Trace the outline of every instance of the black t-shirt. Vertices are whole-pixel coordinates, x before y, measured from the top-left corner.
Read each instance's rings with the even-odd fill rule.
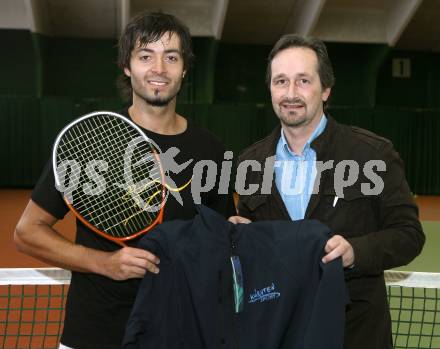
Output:
[[[123,281],[115,281],[98,274],[73,272],[66,307],[66,312],[63,335],[61,339],[62,343],[75,349],[120,348],[127,320],[132,307],[140,280],[134,279]],[[224,147],[211,133],[198,127],[189,120],[187,128],[183,133],[176,135],[162,135],[143,129],[146,135],[150,138],[165,152],[171,147],[177,147],[180,151],[174,158],[177,164],[182,164],[191,159],[191,164],[177,174],[169,173],[176,186],[180,187],[189,181],[193,175],[193,168],[198,160],[214,160],[217,164],[217,181],[219,176],[224,153]],[[69,210],[55,184],[51,161],[49,161],[45,168],[32,193],[32,200],[41,207],[58,219],[62,219]],[[183,202],[183,206],[175,199],[173,195],[169,195],[164,210],[164,221],[176,219],[189,219],[194,217],[196,213],[195,206],[191,192],[191,185],[180,191]],[[76,243],[99,250],[114,251],[120,247],[116,244],[94,233],[77,220],[76,225]],[[234,214],[232,199],[230,195],[219,195],[216,187],[208,192],[200,194],[202,203],[214,209],[225,216]],[[138,241],[133,241],[128,244],[135,247]],[[128,111],[124,110],[120,113],[128,117]]]

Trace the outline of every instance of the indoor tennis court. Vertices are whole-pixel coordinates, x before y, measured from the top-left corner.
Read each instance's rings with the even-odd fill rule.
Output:
[[[426,241],[421,255],[409,264],[390,271],[386,277],[391,316],[394,349],[440,349],[440,63],[440,3],[436,0],[359,0],[292,0],[279,2],[230,0],[189,1],[111,0],[70,1],[66,0],[0,0],[0,38],[3,47],[0,62],[0,161],[3,165],[0,178],[0,349],[26,348],[41,349],[58,348],[63,325],[66,296],[70,281],[70,273],[17,251],[13,239],[13,232],[44,166],[51,156],[55,139],[64,126],[82,115],[102,110],[120,112],[129,106],[120,89],[121,70],[118,66],[118,39],[129,21],[144,10],[163,11],[181,19],[190,28],[196,60],[191,68],[183,71],[175,108],[176,112],[209,131],[237,156],[242,150],[268,135],[279,122],[271,102],[271,91],[265,80],[267,57],[275,42],[284,34],[293,33],[316,37],[326,44],[336,78],[325,113],[340,123],[364,128],[390,140],[404,162],[406,179],[418,206]],[[69,240],[75,240],[75,217],[70,212],[65,219],[54,226]]]

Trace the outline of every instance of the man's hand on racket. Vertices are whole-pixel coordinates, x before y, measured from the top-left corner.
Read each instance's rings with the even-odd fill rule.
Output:
[[[323,263],[327,263],[339,257],[342,257],[343,267],[349,267],[353,265],[355,258],[353,248],[349,242],[343,237],[339,235],[335,235],[327,241],[325,248],[326,255],[322,259]]]
[[[158,265],[160,261],[158,257],[148,251],[141,249],[129,247],[124,247],[116,251],[109,253],[107,253],[102,265],[103,269],[102,273],[109,278],[116,280],[124,280],[134,278],[142,278],[146,272],[149,272],[157,274],[159,271]]]

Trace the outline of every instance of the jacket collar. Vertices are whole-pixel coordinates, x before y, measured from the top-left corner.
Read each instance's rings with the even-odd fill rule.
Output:
[[[323,132],[311,143],[311,147],[317,152],[317,161],[327,161],[332,153],[333,144],[336,137],[337,127],[338,123],[326,112],[327,120],[327,125]],[[256,154],[257,159],[262,163],[269,157],[274,156],[276,152],[276,147],[279,140],[281,129],[280,123],[268,136],[260,141],[261,143],[261,151]],[[277,204],[287,219],[289,215],[275,184],[274,177],[272,183],[272,191],[271,195],[273,195]],[[320,195],[319,194],[312,194],[309,204],[307,208],[305,218],[309,218],[319,202]],[[320,194],[328,184],[332,182],[328,172],[329,171],[324,171],[321,178],[320,189]]]
[[[317,155],[317,160],[325,161],[329,159],[329,154],[331,154],[331,149],[334,142],[335,132],[337,127],[337,123],[331,116],[326,113],[327,119],[327,123],[326,127],[322,133],[311,143],[311,146],[315,151]]]
[[[332,141],[335,137],[334,133],[337,125],[337,123],[331,116],[326,113],[327,120],[327,124],[324,130],[316,139],[312,141],[311,146],[317,153],[317,160],[326,161],[330,153],[331,153],[330,148],[333,143]],[[261,148],[263,152],[259,153],[260,159],[257,160],[263,161],[267,158],[275,155],[276,151],[276,147],[278,143],[280,137],[281,131],[281,126],[279,123],[268,136],[261,141]]]
[[[275,155],[276,151],[276,147],[278,143],[280,137],[281,131],[281,126],[282,125],[278,124],[267,137],[262,140],[261,141],[261,153],[259,152],[260,159],[257,159],[263,162],[266,158],[270,157]]]
[[[228,222],[224,217],[215,211],[202,204],[198,204],[194,206],[196,206],[196,210],[198,214],[198,218],[202,221],[203,226],[204,226],[211,231],[216,232],[222,230],[228,229],[232,223]]]

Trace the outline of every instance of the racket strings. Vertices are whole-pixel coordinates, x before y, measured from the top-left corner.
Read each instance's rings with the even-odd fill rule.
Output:
[[[131,218],[135,216],[139,217],[138,215],[143,211],[139,211],[138,206],[140,209],[140,205],[136,202],[132,207],[138,211],[134,213],[132,212],[134,211],[129,209],[128,207],[128,212],[121,212],[122,216],[123,217],[124,217],[128,214],[129,214]],[[140,224],[145,225],[145,223],[151,223],[151,221],[156,217],[152,216],[154,217],[147,217],[147,221],[146,222],[142,221],[140,223],[138,218],[137,217],[135,224],[139,225]],[[143,144],[146,149],[141,149],[141,154],[144,153],[148,152],[149,150],[148,148],[149,144]],[[155,167],[157,170],[157,166],[155,166],[154,162],[152,165],[147,171],[149,171],[151,176],[152,171],[151,167]],[[127,224],[128,219],[124,219],[124,224]],[[136,193],[131,193],[133,196],[133,194],[138,195],[139,193],[134,192]],[[96,217],[98,220],[102,218],[100,217]],[[114,209],[119,209],[122,207],[118,207]],[[149,159],[153,158],[152,154]],[[105,221],[101,222],[104,223],[108,223]],[[107,228],[111,230],[112,227]],[[134,148],[134,146],[131,147]],[[136,181],[136,179],[133,180]],[[122,130],[117,130],[120,131]],[[114,217],[109,217],[112,218]]]
[[[102,215],[106,218],[104,222],[103,219],[103,217],[99,216],[97,218],[96,213],[88,214],[91,215],[94,217],[93,222],[95,224],[101,220],[101,224],[105,224],[104,225],[108,223],[107,221],[110,220],[118,220],[118,217],[110,216],[108,213],[108,209],[107,211],[105,206],[103,212],[104,214]],[[140,224],[145,225],[143,224],[148,223],[152,220],[151,217],[149,217],[147,222],[139,222],[139,220],[138,218],[136,223],[139,225]],[[109,143],[107,137],[105,137],[104,140],[106,143],[107,144]],[[116,209],[120,208],[118,207],[114,208]],[[86,217],[84,218],[89,218],[90,220],[90,217]],[[129,214],[133,214],[132,212]],[[96,135],[97,134],[93,135],[96,136]],[[109,229],[108,227],[107,230]]]
[[[108,137],[103,137],[105,138],[97,137],[100,135],[94,134],[95,138],[95,144],[89,144],[94,150],[103,146],[101,143],[108,144],[110,140]],[[146,169],[150,173],[150,177],[156,178],[160,178],[160,175],[158,166],[155,166],[155,163],[152,163],[150,167]],[[82,210],[82,206],[86,206],[90,207],[90,204],[93,200],[93,196],[90,196],[90,200],[86,202],[83,202],[83,205],[77,204],[78,208]],[[89,211],[87,219],[92,219],[95,212]],[[109,148],[110,154],[114,154],[122,156],[119,151],[119,153],[113,150]],[[117,161],[118,157],[114,155],[113,157],[109,158],[109,162]],[[104,181],[108,181],[108,179],[104,179],[100,181],[94,181],[99,185]],[[116,178],[110,178],[110,182],[111,182],[115,185]],[[146,159],[149,160],[154,159],[153,153]],[[97,155],[95,152],[95,157],[102,158],[102,155],[98,153]],[[150,149],[142,149],[142,153],[146,153]],[[123,207],[114,207],[114,210],[117,211]],[[102,217],[97,217],[97,221],[102,221]],[[126,147],[133,149],[135,145],[130,145],[132,146]],[[102,141],[99,143],[101,144],[96,144],[96,140]],[[122,130],[118,130],[118,134]],[[86,154],[88,155],[90,160],[90,154]],[[114,217],[109,217],[107,218],[111,219]],[[76,132],[73,129],[72,132]],[[103,208],[109,208],[108,206]],[[121,125],[117,125],[118,127]],[[105,223],[105,221],[102,222]]]
[[[80,154],[86,152],[84,155],[79,155],[80,161],[84,160],[89,161],[92,159],[102,159],[110,162],[114,160],[122,158],[124,153],[126,152],[126,148],[119,146],[120,142],[124,142],[127,136],[126,134],[122,133],[121,125],[113,125],[109,122],[95,128],[95,125],[86,125],[80,124],[76,127],[69,130],[69,133],[66,134],[66,139],[71,139],[58,145],[62,152],[71,154],[77,152]],[[117,133],[121,134],[121,141],[114,138]],[[136,138],[136,134],[132,134],[132,138]],[[87,128],[93,128],[88,132]],[[96,120],[92,120],[89,122],[96,122]],[[109,154],[114,155],[109,158]],[[97,150],[101,148],[101,152]],[[118,127],[118,129],[113,128]]]
[[[115,143],[119,141],[109,137],[114,135],[116,131],[112,131],[112,125],[108,122],[102,125],[103,129],[98,128],[87,131],[85,126],[81,124],[77,125],[77,127],[70,129],[66,136],[66,141],[65,141],[59,145],[59,149],[60,153],[66,153],[71,154],[76,153],[80,154],[86,151],[88,152],[84,155],[79,155],[79,161],[85,160],[89,161],[92,159],[103,159],[110,162],[118,158],[119,156],[122,157],[126,150],[122,147],[115,147]],[[107,151],[106,155],[107,159],[101,155],[109,148],[112,146],[110,154],[114,155],[108,159],[109,152]],[[90,128],[95,127],[92,125],[87,127]],[[105,132],[106,129],[114,133],[109,132]],[[96,151],[101,148],[100,152]],[[97,120],[90,120],[94,122]]]
[[[73,160],[78,161],[83,169],[91,160],[105,160],[109,166],[106,172],[100,175],[100,179],[93,177],[96,187],[106,183],[104,192],[99,195],[88,195],[83,192],[82,185],[90,180],[81,170],[78,188],[73,194],[73,205],[78,212],[95,226],[110,235],[120,237],[125,237],[141,230],[153,222],[163,204],[163,187],[161,181],[161,170],[152,150],[151,144],[144,140],[136,144],[130,144],[130,141],[140,136],[137,131],[117,118],[102,115],[88,119],[70,129],[58,146],[57,165],[66,160]],[[143,163],[131,168],[133,184],[140,180],[146,180],[152,182],[147,186],[139,188],[134,185],[122,188],[116,184],[126,183],[123,156],[129,151],[132,155],[131,164],[135,164],[142,159]],[[148,206],[158,206],[157,212],[148,212],[140,203],[141,199]]]

